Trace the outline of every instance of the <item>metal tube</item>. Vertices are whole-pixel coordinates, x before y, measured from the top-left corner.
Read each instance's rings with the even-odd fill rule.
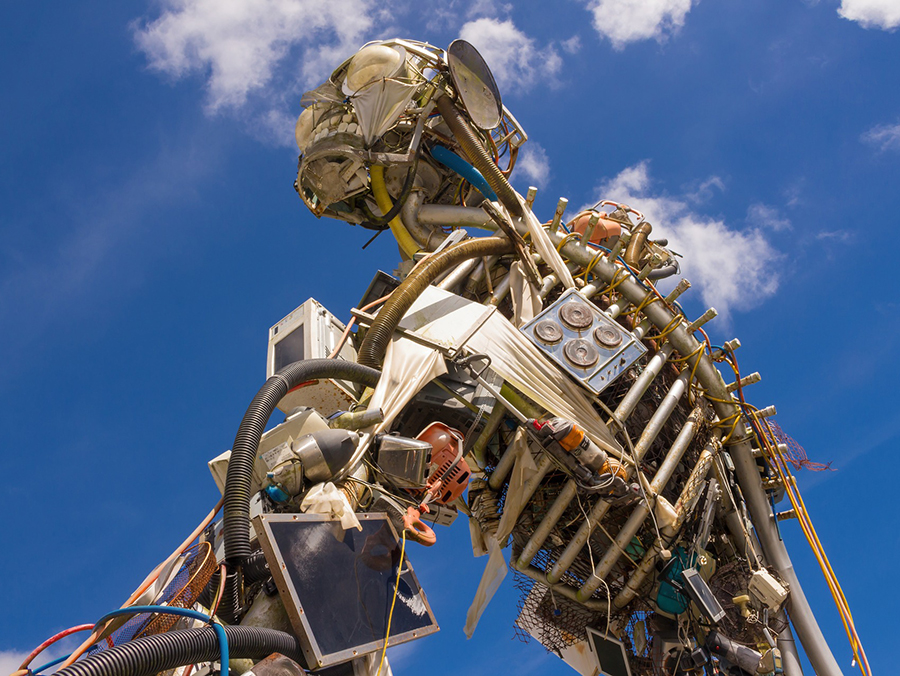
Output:
[[[497,432],[502,423],[507,411],[504,405],[496,400],[482,430],[473,443],[470,452],[483,470],[485,465],[484,458],[484,452],[490,440]]]
[[[447,237],[444,233],[432,226],[427,227],[423,225],[419,218],[422,208],[423,195],[420,189],[413,189],[402,208],[400,217],[404,226],[418,243],[426,250],[432,251]]]
[[[577,595],[579,599],[587,599],[591,596],[619,559],[622,552],[629,544],[643,524],[654,505],[644,500],[634,510],[616,537],[614,543],[608,548],[590,576],[585,581]],[[657,495],[667,483],[697,432],[703,414],[699,408],[695,408],[677,436],[650,485],[650,495],[646,496],[654,504]]]
[[[514,560],[511,563],[511,567],[515,570],[529,577],[539,583],[547,587],[555,593],[557,593],[571,600],[576,601],[576,590],[565,584],[560,584],[550,581],[545,573],[530,565],[519,567],[518,562]],[[578,602],[582,605],[593,611],[606,613],[608,609],[607,604],[594,599],[591,599],[584,602]]]
[[[576,534],[558,558],[548,575],[549,579],[554,582],[560,580],[565,572],[578,556],[596,526],[606,513],[610,505],[605,499],[599,499],[588,514],[588,518],[581,524]],[[647,425],[640,439],[634,449],[634,461],[639,464],[643,455],[656,438],[685,390],[685,383],[690,374],[686,368],[673,384]],[[625,471],[630,475],[632,470],[630,466]]]
[[[674,346],[667,342],[657,354],[653,356],[645,368],[634,382],[613,413],[613,417],[621,423],[625,422],[657,376],[673,352]]]
[[[509,292],[511,283],[511,273],[507,273],[499,283],[495,287],[494,292],[489,301],[489,304],[495,306],[499,305]]]
[[[527,566],[544,543],[552,530],[576,495],[576,483],[572,480],[568,480],[540,523],[534,531],[519,556],[518,565],[522,567]]]
[[[735,462],[738,481],[744,494],[756,532],[767,560],[791,586],[790,616],[798,637],[818,676],[841,676],[841,672],[818,625],[798,580],[785,545],[778,536],[777,526],[761,482],[747,433],[738,426],[731,440],[730,453]],[[720,419],[726,419],[740,412],[737,406],[728,402],[729,398],[721,375],[709,357],[698,350],[700,343],[681,326],[677,326],[669,336],[669,340],[681,355],[696,355],[687,360],[687,365],[692,368],[698,360],[696,378],[711,396],[722,401],[713,401],[713,406]],[[583,267],[588,265],[593,257],[593,253],[576,241],[570,240],[561,248],[561,253],[571,261]],[[662,303],[651,303],[642,310],[658,329],[664,329],[673,319],[672,312]],[[639,304],[649,292],[632,278],[624,280],[617,289],[633,303]],[[592,270],[609,284],[620,267],[601,257]],[[558,246],[564,238],[558,233],[549,233],[551,242]],[[517,224],[524,232],[525,226]]]
[[[468,278],[475,266],[482,263],[479,259],[474,258],[462,262],[439,283],[438,287],[444,290],[452,291],[458,285]]]
[[[703,450],[689,477],[675,506],[676,514],[676,522],[671,528],[663,527],[662,532],[663,539],[655,544],[645,555],[638,567],[612,603],[617,608],[623,608],[636,596],[649,575],[654,569],[661,550],[668,547],[672,538],[678,531],[686,518],[689,514],[688,507],[694,503],[715,456],[721,446],[715,435],[707,444]]]
[[[424,226],[438,226],[473,227],[490,231],[496,231],[497,227],[493,220],[481,208],[436,204],[424,204],[418,211],[418,223]]]
[[[558,582],[569,567],[580,553],[591,534],[610,507],[610,503],[600,498],[588,513],[586,520],[582,522],[576,534],[561,554],[547,575],[547,579],[552,583]]]

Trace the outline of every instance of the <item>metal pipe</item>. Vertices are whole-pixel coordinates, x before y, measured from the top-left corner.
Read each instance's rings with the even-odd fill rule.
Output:
[[[549,588],[553,593],[557,593],[571,600],[576,601],[576,590],[565,584],[561,584],[549,581],[548,577],[545,573],[530,565],[519,567],[518,561],[511,561],[511,567],[515,570],[529,577],[539,583]],[[607,604],[595,599],[590,599],[579,603],[584,606],[593,611],[606,613],[608,609]]]
[[[586,599],[590,597],[613,568],[622,553],[642,526],[653,508],[658,494],[667,483],[697,432],[702,418],[702,411],[695,407],[677,436],[650,485],[649,495],[634,510],[616,537],[613,544],[608,548],[590,576],[585,581],[577,595],[578,599]]]
[[[421,222],[420,217],[423,195],[420,190],[414,189],[408,197],[401,211],[400,217],[403,224],[407,230],[423,249],[430,251],[434,250],[447,236],[438,229],[431,227],[425,227]]]
[[[565,572],[578,556],[593,531],[609,509],[610,503],[601,498],[594,505],[588,515],[587,519],[583,521],[575,535],[558,558],[547,578],[554,582],[560,580]],[[651,418],[634,449],[634,461],[639,464],[642,457],[659,434],[685,390],[685,383],[690,374],[686,368],[668,391],[660,405]],[[629,465],[625,471],[630,476],[633,468]]]
[[[507,273],[495,287],[494,292],[489,301],[490,305],[498,306],[510,291],[511,279],[511,273]]]
[[[744,494],[757,535],[767,560],[791,586],[790,616],[798,637],[818,676],[840,676],[841,672],[817,623],[797,577],[785,546],[779,537],[775,520],[763,489],[747,432],[738,426],[731,440],[730,453],[735,462],[738,481]],[[711,396],[721,401],[712,401],[713,406],[720,419],[726,419],[740,412],[735,404],[730,403],[721,374],[708,356],[698,349],[701,344],[682,326],[677,326],[669,336],[669,340],[681,355],[695,355],[686,361],[691,369],[696,364],[696,378]],[[589,265],[594,253],[576,241],[570,240],[561,247],[561,253],[571,261],[583,267]],[[673,313],[662,303],[650,303],[642,311],[661,331],[673,320]],[[618,287],[619,291],[633,303],[640,304],[650,292],[632,278],[624,280]],[[602,257],[595,262],[593,271],[609,284],[620,267]],[[563,238],[559,233],[548,233],[552,243],[558,247]],[[515,224],[524,230],[524,225]]]
[[[484,453],[490,440],[497,432],[502,423],[507,411],[504,405],[496,400],[482,430],[473,443],[470,452],[482,469],[485,467]]]
[[[653,356],[621,401],[613,413],[613,417],[620,423],[624,423],[630,415],[666,363],[674,350],[674,346],[668,342],[657,354]]]
[[[518,559],[518,565],[523,567],[529,564],[543,544],[569,505],[576,495],[576,483],[572,480],[568,480],[539,524],[524,547]]]
[[[473,258],[461,263],[441,281],[438,285],[440,289],[451,291],[468,277],[475,266],[481,264],[480,260]]]
[[[424,204],[418,211],[418,222],[423,226],[434,226],[473,227],[490,231],[496,231],[497,227],[493,220],[480,208],[438,204]]]
[[[640,257],[647,238],[652,230],[652,226],[648,222],[643,222],[632,231],[633,235],[627,247],[624,257],[625,262],[632,268],[638,268]]]

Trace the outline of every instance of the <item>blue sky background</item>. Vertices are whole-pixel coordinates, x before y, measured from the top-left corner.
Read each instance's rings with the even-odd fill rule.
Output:
[[[496,73],[507,105],[531,136],[513,182],[520,190],[538,184],[537,215],[549,218],[560,195],[576,206],[604,198],[630,201],[686,256],[685,273],[695,286],[684,298],[690,315],[715,305],[721,317],[708,326],[714,343],[739,336],[741,369],[764,375],[748,392],[752,403],[778,406],[778,421],[816,460],[832,462],[836,472],[799,475],[801,490],[848,598],[875,673],[891,673],[895,659],[896,511],[900,294],[896,280],[900,152],[900,6],[896,0],[729,0],[652,0],[631,8],[625,0],[502,3],[456,0],[439,6],[366,0],[161,0],[154,2],[4,3],[0,12],[2,162],[0,169],[0,494],[5,511],[0,666],[10,670],[45,637],[118,607],[135,585],[194,527],[218,497],[205,462],[230,446],[242,414],[265,376],[266,329],[312,295],[345,321],[377,268],[391,270],[398,256],[387,235],[362,252],[368,232],[309,214],[291,187],[297,168],[292,133],[301,95],[368,39],[401,36],[445,46],[460,34],[477,44]],[[554,657],[512,638],[517,594],[509,577],[468,643],[461,628],[485,560],[473,559],[462,519],[431,548],[410,552],[443,631],[396,652],[397,673],[571,673]],[[808,597],[846,674],[852,656],[834,606],[795,521],[782,528]]]

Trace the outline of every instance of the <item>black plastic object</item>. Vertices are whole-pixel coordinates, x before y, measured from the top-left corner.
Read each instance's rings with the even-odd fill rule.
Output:
[[[448,66],[454,87],[473,123],[482,130],[490,130],[499,126],[502,116],[502,104],[499,90],[492,74],[484,59],[472,44],[462,39],[457,39],[450,44],[447,53]]]
[[[708,635],[705,646],[710,652],[725,659],[733,665],[750,674],[756,674],[761,658],[760,653],[729,638],[720,632],[712,630]]]
[[[210,627],[181,630],[140,638],[92,655],[56,672],[62,676],[149,676],[189,664],[218,661],[220,653],[219,642],[215,631]],[[297,638],[285,632],[255,627],[224,626],[231,658],[259,658],[278,652],[296,660],[302,660],[302,648]]]
[[[401,545],[385,514],[358,514],[362,530],[344,529],[339,521],[329,520],[320,515],[267,514],[254,519],[261,543],[273,569],[273,575],[293,628],[303,646],[306,663],[313,668],[341,663],[382,648],[387,631],[398,573],[398,565],[402,567],[390,627],[390,646],[437,632],[439,628],[408,560],[401,558]]]
[[[372,387],[376,386],[380,375],[379,371],[362,365],[337,359],[315,359],[292,363],[269,378],[254,397],[241,422],[232,449],[225,482],[223,513],[223,527],[225,558],[230,565],[239,565],[252,554],[249,531],[250,527],[249,510],[253,467],[260,440],[268,420],[278,403],[290,390],[303,383],[322,378],[336,378]]]

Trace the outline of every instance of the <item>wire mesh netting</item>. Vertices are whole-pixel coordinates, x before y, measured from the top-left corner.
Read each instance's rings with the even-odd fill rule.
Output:
[[[177,571],[156,600],[154,604],[183,608],[191,607],[209,582],[216,569],[215,559],[211,546],[208,542],[200,542],[187,549],[182,556],[181,563]],[[181,618],[171,615],[145,614],[133,616],[96,646],[94,652],[118,645],[145,636],[162,633],[170,630]]]
[[[786,460],[792,464],[796,469],[808,469],[814,471],[819,471],[832,470],[831,463],[820,463],[809,460],[806,451],[800,444],[787,434],[783,430],[776,422],[769,420],[767,425],[762,425],[762,431],[773,445],[783,444],[787,450],[783,454]]]

